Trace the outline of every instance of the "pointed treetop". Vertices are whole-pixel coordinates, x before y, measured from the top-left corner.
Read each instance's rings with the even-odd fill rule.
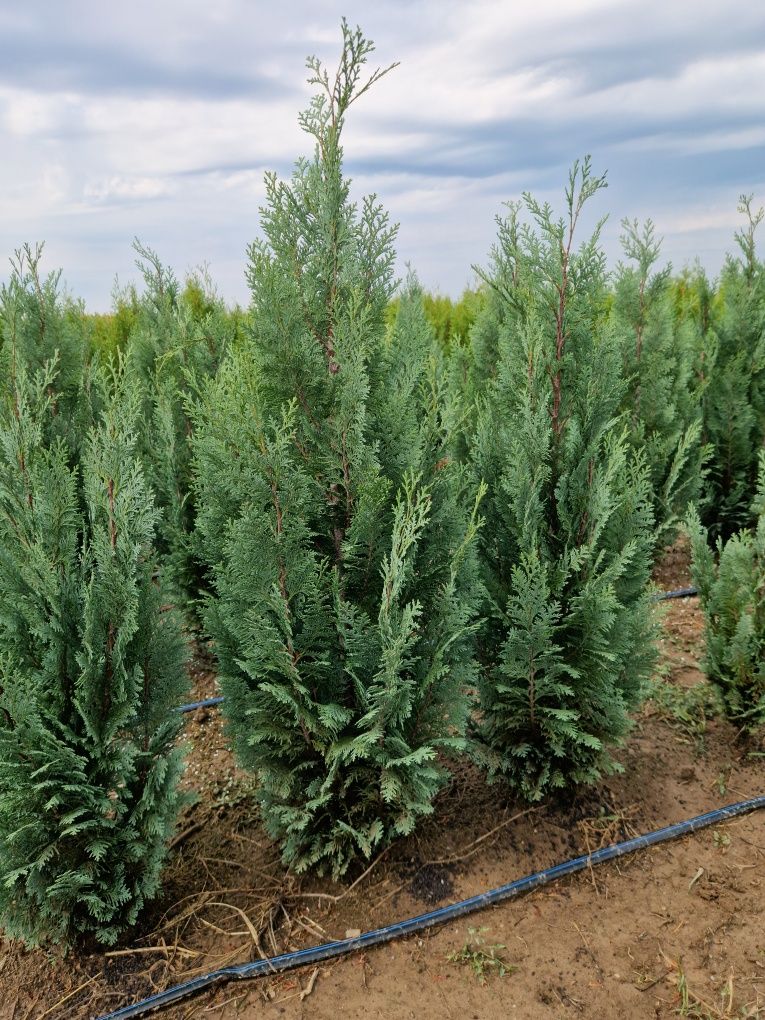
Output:
[[[308,56],[306,65],[310,73],[307,84],[319,86],[319,90],[314,96],[306,110],[299,115],[300,126],[317,140],[323,155],[328,141],[337,142],[342,126],[344,115],[351,105],[399,63],[395,62],[384,68],[376,68],[366,81],[362,81],[362,72],[369,56],[375,49],[373,42],[365,38],[360,28],[351,29],[344,17],[341,24],[343,42],[340,60],[333,80],[318,57]]]

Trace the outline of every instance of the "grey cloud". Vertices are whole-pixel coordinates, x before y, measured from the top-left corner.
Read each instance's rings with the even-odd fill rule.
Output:
[[[331,28],[336,39],[342,6],[332,0],[270,8],[244,0],[212,5],[208,0],[187,0],[157,5],[153,0],[134,0],[128,5],[104,5],[93,0],[70,0],[66,5],[54,0],[39,0],[31,7],[0,21],[0,82],[42,91],[75,90],[93,94],[155,94],[196,96],[207,99],[244,98],[272,98],[299,92],[302,81],[295,71],[318,41],[313,36],[314,19]],[[216,18],[216,9],[230,9],[229,19]],[[265,61],[270,66],[267,75],[259,70]]]
[[[99,95],[110,94],[144,95],[148,94],[196,96],[207,99],[281,96],[295,91],[291,85],[257,72],[257,67],[249,71],[225,70],[188,62],[174,66],[115,46],[96,46],[83,41],[71,40],[64,45],[56,38],[40,38],[36,32],[0,36],[0,83],[43,92],[73,91]]]
[[[654,160],[659,159],[674,171],[695,163],[707,179],[716,172],[713,167],[724,166],[729,174],[740,172],[745,162],[750,177],[762,173],[762,164],[756,160],[756,145],[743,161],[741,150],[687,156],[672,154],[666,150],[683,142],[689,144],[710,134],[763,127],[763,119],[753,114],[730,117],[713,112],[691,122],[676,117],[658,124],[649,122],[637,124],[614,111],[613,116],[592,121],[583,115],[572,120],[545,122],[523,118],[496,119],[488,123],[443,126],[436,144],[414,146],[402,155],[381,154],[362,160],[350,155],[347,164],[351,173],[415,173],[430,177],[460,176],[470,178],[489,178],[503,173],[523,171],[538,173],[549,167],[567,163],[586,152],[604,152],[615,162]],[[637,151],[624,155],[619,153],[620,144],[645,142],[649,155]],[[408,126],[414,131],[425,123],[410,122]]]
[[[593,46],[568,55],[561,54],[543,61],[535,70],[550,77],[564,77],[570,79],[573,95],[582,98],[601,91],[648,81],[672,82],[692,63],[714,57],[719,51],[706,40],[698,40],[696,46],[678,47],[676,40],[662,40],[661,44],[647,52],[625,44]],[[746,56],[758,52],[758,46],[737,39],[728,52],[732,56]]]
[[[575,7],[562,6],[556,32],[548,23],[516,31],[512,18],[508,18],[505,33],[499,32],[495,41],[489,40],[483,66],[488,74],[507,70],[531,72],[536,76],[571,77],[579,95],[587,95],[595,91],[652,79],[671,81],[691,64],[704,60],[739,57],[763,52],[765,45],[765,5],[745,2],[701,6],[694,0],[674,0],[670,3],[632,1],[578,13]]]

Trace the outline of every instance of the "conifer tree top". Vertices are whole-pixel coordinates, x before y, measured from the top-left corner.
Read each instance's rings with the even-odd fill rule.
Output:
[[[311,73],[307,84],[318,86],[319,91],[315,94],[307,109],[299,115],[299,124],[306,132],[314,137],[324,159],[329,157],[340,136],[345,115],[350,106],[391,70],[398,66],[397,61],[384,68],[376,68],[364,83],[362,73],[368,57],[375,49],[374,43],[364,37],[359,26],[352,30],[344,17],[341,22],[343,43],[341,57],[333,81],[320,59],[312,55],[307,58],[306,65]]]

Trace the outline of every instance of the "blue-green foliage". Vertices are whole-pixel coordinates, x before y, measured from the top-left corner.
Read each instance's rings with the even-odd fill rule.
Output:
[[[43,276],[41,266],[44,245],[31,246],[27,244],[17,251],[11,261],[12,272],[8,283],[0,288],[0,387],[5,388],[20,370],[31,376],[42,371],[56,359],[55,399],[51,401],[43,438],[46,443],[58,437],[65,441],[72,457],[76,462],[81,441],[93,419],[94,407],[98,399],[92,385],[82,308],[60,290],[60,270]]]
[[[80,468],[71,466],[71,452],[62,438],[47,441],[57,396],[57,364],[55,360],[31,377],[20,367],[0,397],[0,921],[8,934],[33,942],[46,938],[67,942],[86,932],[109,944],[134,921],[146,900],[156,892],[167,841],[179,807],[176,786],[181,760],[173,745],[180,719],[172,710],[185,693],[184,648],[176,620],[164,604],[151,547],[157,515],[136,454],[135,407],[123,391],[80,445]]]
[[[473,627],[481,596],[472,541],[478,522],[465,471],[448,458],[440,359],[416,283],[410,282],[388,339],[385,318],[393,287],[394,229],[374,196],[352,203],[342,169],[341,133],[347,108],[386,72],[376,71],[366,83],[360,77],[372,44],[343,24],[343,59],[333,80],[316,59],[308,61],[317,94],[300,122],[317,144],[312,159],[299,160],[289,183],[267,176],[267,205],[262,212],[263,240],[250,246],[251,336],[225,360],[214,385],[200,402],[194,426],[199,543],[214,583],[205,620],[215,643],[230,735],[241,762],[257,772],[264,823],[282,845],[284,860],[300,871],[311,866],[340,876],[351,862],[413,829],[447,779],[440,755],[463,747],[468,710],[466,690],[474,682]]]
[[[191,439],[192,421],[185,404],[207,386],[234,335],[234,324],[204,271],[191,276],[183,290],[171,270],[164,266],[155,252],[136,241],[134,247],[145,288],[137,301],[135,319],[125,350],[126,372],[134,389],[141,394],[141,414],[139,420],[139,447],[146,474],[160,511],[156,542],[170,596],[193,618],[204,580],[195,556],[192,536],[196,512],[191,491]]]
[[[517,331],[526,301],[527,282],[523,276],[519,256],[521,202],[507,202],[507,215],[496,217],[497,239],[490,252],[491,267],[488,274],[478,266],[473,267],[482,283],[482,299],[470,327],[468,343],[457,345],[452,351],[448,366],[449,392],[448,402],[453,453],[461,460],[468,459],[476,428],[476,416],[479,404],[485,394],[494,384],[499,370],[501,337]]]
[[[702,423],[701,406],[702,388],[697,372],[700,355],[698,335],[689,318],[676,316],[670,284],[671,266],[657,272],[653,270],[660,253],[660,242],[655,236],[652,222],[648,219],[641,229],[637,221],[623,220],[622,246],[630,264],[620,264],[616,275],[611,316],[612,326],[620,342],[626,387],[620,404],[629,424],[629,441],[635,452],[643,451],[648,468],[651,485],[655,541],[658,549],[672,540],[689,504],[697,500],[701,488],[704,451],[701,441]]]
[[[742,196],[738,210],[747,217],[747,225],[735,235],[741,254],[727,259],[719,282],[719,301],[709,328],[706,393],[704,399],[704,440],[712,446],[702,508],[702,519],[713,537],[727,538],[738,529],[752,524],[751,508],[757,477],[758,454],[765,438],[765,263],[756,255],[756,232],[765,214],[764,210],[752,211],[751,196]]]
[[[689,526],[692,542],[694,582],[697,586],[705,618],[706,655],[705,668],[709,678],[722,694],[724,706],[730,718],[750,730],[765,725],[765,455],[761,454],[758,492],[752,509],[757,523],[753,529],[745,529],[724,542],[718,538],[715,551],[709,546],[706,534],[695,511],[690,515]]]
[[[549,207],[525,196],[531,223],[520,226],[513,206],[510,227],[502,232],[492,268],[485,276],[500,306],[495,321],[496,369],[478,406],[477,428],[471,454],[475,475],[488,483],[481,547],[492,611],[483,639],[484,671],[481,682],[480,751],[492,774],[503,774],[530,800],[569,783],[591,782],[614,765],[606,750],[629,730],[629,710],[638,703],[653,660],[653,628],[647,592],[652,544],[651,492],[644,457],[632,455],[618,410],[623,393],[619,346],[606,318],[604,257],[596,233],[577,249],[574,245],[575,230],[585,202],[605,184],[585,163],[573,167],[566,195],[567,219],[555,220]]]

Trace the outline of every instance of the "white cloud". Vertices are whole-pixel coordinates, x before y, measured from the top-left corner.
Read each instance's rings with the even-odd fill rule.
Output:
[[[33,92],[8,88],[0,90],[0,120],[4,133],[21,138],[45,135],[55,131],[63,118],[64,110],[69,104],[70,100],[64,96],[52,96]]]
[[[171,181],[157,177],[136,177],[112,176],[112,177],[93,180],[87,183],[84,190],[85,199],[93,199],[99,202],[106,202],[110,200],[148,200],[171,195],[177,190]]]

